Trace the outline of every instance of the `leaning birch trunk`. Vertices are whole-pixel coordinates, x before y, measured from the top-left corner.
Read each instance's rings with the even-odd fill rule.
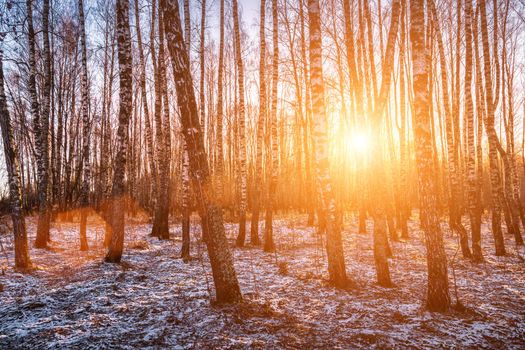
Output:
[[[480,9],[482,48],[485,78],[486,117],[484,118],[485,126],[489,144],[489,168],[492,193],[492,228],[495,244],[495,255],[500,256],[505,255],[505,248],[501,225],[502,197],[503,190],[501,186],[501,179],[498,165],[497,152],[497,145],[499,141],[494,126],[494,105],[491,72],[491,63],[487,25],[486,6],[486,0],[481,0],[479,4]]]
[[[324,221],[327,239],[327,246],[328,266],[330,281],[334,286],[342,288],[347,287],[349,280],[346,271],[340,226],[336,219],[336,207],[329,170],[328,135],[328,122],[325,107],[325,102],[322,57],[322,42],[319,0],[308,0],[308,10],[310,29],[310,66],[312,97],[312,108],[314,132],[314,148],[316,170],[320,203],[319,207]]]
[[[8,178],[10,200],[11,216],[13,224],[15,255],[15,268],[20,269],[27,269],[31,267],[31,262],[28,250],[28,241],[24,214],[22,208],[21,186],[20,173],[20,163],[18,157],[19,153],[13,137],[13,132],[10,119],[4,87],[3,62],[3,51],[0,45],[0,127],[2,135],[5,160]]]
[[[214,198],[207,157],[204,147],[203,136],[199,122],[199,117],[190,69],[189,59],[182,35],[181,20],[180,22],[178,0],[161,0],[165,32],[173,70],[174,83],[177,95],[177,101],[180,111],[180,119],[182,126],[182,130],[188,150],[190,166],[190,174],[196,191],[200,213],[206,232],[204,238],[208,251],[215,285],[217,302],[224,303],[239,302],[242,298],[233,263],[233,259],[229,248],[224,229],[221,209]]]
[[[89,91],[88,82],[87,57],[85,23],[83,3],[83,0],[78,0],[80,34],[81,56],[81,110],[83,127],[82,150],[82,156],[83,178],[81,193],[81,206],[80,229],[80,250],[83,251],[88,250],[87,233],[86,235],[89,198],[89,183],[91,175],[89,160],[89,138],[90,130],[88,110],[89,110]]]
[[[447,261],[437,207],[436,188],[435,179],[433,175],[432,138],[430,130],[431,117],[429,113],[428,74],[426,62],[427,55],[425,41],[424,0],[411,0],[410,5],[411,20],[410,25],[410,39],[412,51],[412,69],[414,97],[413,102],[414,110],[413,115],[414,133],[416,148],[416,158],[418,175],[420,199],[420,214],[422,227],[425,234],[425,241],[427,253],[428,280],[426,306],[430,311],[446,311],[450,305],[448,281]]]
[[[112,232],[108,251],[105,258],[105,262],[119,263],[123,253],[125,223],[124,218],[125,172],[127,157],[127,145],[129,141],[128,133],[130,116],[132,112],[132,69],[131,38],[129,20],[129,0],[116,0],[116,25],[120,87],[119,96],[119,122],[117,132],[116,149],[115,168],[113,178],[113,184],[110,202],[109,217]]]
[[[240,182],[239,226],[239,230],[237,240],[237,246],[243,246],[245,241],[246,229],[247,190],[247,175],[246,152],[246,139],[245,104],[244,69],[244,65],[242,57],[240,38],[240,29],[238,11],[238,5],[237,0],[233,0],[234,43],[238,85],[239,102],[238,117],[237,121],[239,141],[239,151],[238,155]]]

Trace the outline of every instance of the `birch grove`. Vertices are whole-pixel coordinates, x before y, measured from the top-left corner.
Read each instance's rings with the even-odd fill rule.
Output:
[[[286,274],[289,253],[296,245],[294,233],[312,228],[317,276],[331,288],[350,291],[370,288],[360,281],[367,279],[383,288],[397,288],[405,283],[398,258],[417,242],[424,245],[426,288],[423,302],[427,310],[445,312],[460,304],[456,270],[492,264],[494,257],[523,259],[525,222],[522,187],[525,176],[525,53],[521,45],[525,37],[525,6],[520,1],[452,0],[260,0],[256,5],[246,1],[132,0],[89,1],[77,0],[5,1],[0,6],[0,121],[3,143],[0,178],[0,206],[12,219],[14,266],[21,271],[31,271],[33,247],[40,253],[53,248],[63,223],[78,222],[75,245],[82,254],[96,253],[101,245],[105,262],[125,264],[130,246],[136,246],[134,225],[139,221],[147,224],[149,237],[177,247],[176,259],[210,269],[215,300],[220,303],[239,303],[260,291],[246,287],[246,273],[238,273],[238,255],[259,250],[279,273]],[[374,275],[365,277],[358,269],[369,252]],[[292,234],[282,226],[293,221]],[[97,219],[103,221],[103,229],[95,230]],[[281,238],[293,236],[293,245]],[[34,217],[36,226],[25,224]],[[249,277],[257,283],[256,272]]]

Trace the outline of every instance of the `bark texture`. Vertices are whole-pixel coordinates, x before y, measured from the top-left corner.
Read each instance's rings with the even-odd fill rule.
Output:
[[[330,281],[334,286],[342,288],[346,287],[349,281],[346,272],[340,226],[336,219],[336,206],[329,170],[328,145],[328,122],[325,107],[324,87],[322,57],[322,41],[319,0],[308,0],[308,10],[310,30],[310,66],[312,97],[312,106],[314,133],[313,132],[315,147],[314,152],[320,204],[319,209],[323,218],[326,232],[327,242],[326,246],[328,259],[328,266]]]
[[[0,126],[2,135],[5,160],[8,179],[11,216],[13,224],[15,259],[15,268],[24,270],[31,267],[31,262],[28,249],[28,243],[24,212],[23,213],[22,203],[19,152],[17,145],[14,141],[13,133],[4,86],[3,59],[3,53],[0,39]]]
[[[412,66],[414,98],[413,102],[414,110],[413,118],[416,149],[416,157],[420,197],[421,223],[425,236],[425,242],[427,253],[428,285],[427,287],[426,306],[430,311],[446,311],[450,305],[448,282],[447,260],[443,240],[443,236],[439,222],[436,185],[434,175],[431,125],[431,117],[429,112],[428,69],[426,62],[427,55],[425,41],[425,33],[424,0],[410,0],[410,7],[411,20],[410,25],[410,39],[412,51]]]
[[[178,4],[178,0],[161,0],[161,4],[166,38],[172,66],[183,134],[188,150],[191,176],[193,185],[196,189],[199,210],[206,234],[204,238],[207,248],[214,280],[217,302],[222,303],[232,303],[240,301],[242,297],[233,263],[233,259],[225,235],[221,209],[213,198],[212,185],[209,170],[207,155],[204,148],[203,135],[199,121],[199,116],[190,69],[189,59],[183,37]]]
[[[129,0],[116,0],[116,25],[120,90],[119,91],[119,116],[117,134],[115,168],[113,178],[113,184],[110,202],[109,219],[112,232],[108,251],[105,258],[105,262],[118,263],[121,261],[124,243],[125,217],[124,209],[125,199],[125,172],[127,160],[127,151],[129,139],[128,131],[130,118],[133,106],[132,101],[132,69],[131,38],[129,20]]]

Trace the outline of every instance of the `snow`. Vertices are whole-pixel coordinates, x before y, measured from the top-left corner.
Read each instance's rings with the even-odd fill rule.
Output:
[[[79,252],[78,223],[54,223],[51,232],[52,242],[50,251],[31,249],[31,258],[38,269],[27,275],[13,271],[12,235],[0,235],[9,260],[1,259],[0,292],[0,349],[15,348],[39,349],[56,348],[159,348],[186,349],[217,348],[221,349],[268,348],[430,348],[441,347],[484,348],[501,347],[518,349],[525,347],[525,266],[519,259],[510,236],[505,236],[510,256],[495,258],[488,222],[483,222],[483,244],[486,263],[475,264],[457,257],[454,262],[460,299],[467,308],[465,312],[451,311],[444,314],[425,312],[422,306],[426,284],[425,254],[417,222],[410,221],[411,240],[393,244],[394,257],[390,266],[394,288],[383,288],[375,284],[371,234],[357,235],[357,221],[352,215],[345,218],[344,241],[348,274],[356,284],[351,290],[337,290],[327,285],[326,253],[313,229],[305,226],[306,216],[297,214],[281,216],[275,222],[274,236],[278,253],[267,254],[257,247],[233,248],[235,264],[245,301],[237,306],[217,306],[213,304],[213,281],[204,245],[197,242],[200,232],[197,217],[192,222],[192,259],[187,264],[178,258],[181,240],[180,224],[171,223],[171,241],[162,241],[148,236],[152,225],[131,218],[127,223],[125,248],[122,265],[103,263],[104,249],[98,242],[103,238],[103,223],[93,215],[88,222],[89,252]],[[445,241],[450,264],[457,247],[456,238],[446,230]],[[233,247],[237,226],[228,222],[226,230]],[[36,227],[36,218],[28,218],[28,231],[32,243]],[[372,222],[368,222],[368,233],[372,228]],[[454,290],[450,272],[452,298]]]

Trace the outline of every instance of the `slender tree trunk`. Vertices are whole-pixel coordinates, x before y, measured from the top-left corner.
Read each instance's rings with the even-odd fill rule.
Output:
[[[140,13],[138,0],[135,0],[135,30],[136,28],[139,62],[138,61],[140,77],[139,82],[141,94],[142,107],[144,115],[146,138],[146,146],[150,169],[150,175],[153,180],[149,182],[151,191],[150,195],[154,202],[156,200],[157,188],[156,184],[158,179],[157,168],[155,161],[155,149],[153,143],[153,139],[152,128],[150,118],[150,113],[147,99],[146,84],[146,73],[145,62],[142,39],[142,34],[140,22]],[[154,27],[156,12],[156,0],[152,0],[151,26],[150,41],[151,53],[154,69],[156,71],[155,57]],[[148,210],[151,211],[151,209],[148,205]]]
[[[472,91],[472,70],[473,66],[472,47],[472,0],[465,0],[465,34],[466,52],[464,93],[465,99],[466,128],[467,136],[467,150],[466,155],[467,171],[468,193],[468,203],[472,234],[472,251],[474,260],[482,260],[481,241],[481,214],[479,206],[480,197],[476,175],[475,159],[476,153],[474,135],[474,117]]]
[[[271,156],[270,179],[268,193],[268,200],[266,212],[264,246],[264,250],[268,252],[275,250],[275,246],[273,238],[273,213],[275,209],[276,194],[277,186],[279,161],[278,157],[277,112],[277,106],[279,74],[279,55],[278,32],[278,21],[277,0],[272,0],[272,18],[273,28],[272,32],[273,44],[272,69],[272,79],[271,104],[269,117],[270,121]]]
[[[223,137],[223,129],[224,103],[223,98],[224,90],[223,86],[224,74],[224,36],[225,26],[224,22],[225,0],[220,0],[219,41],[218,73],[217,80],[217,110],[216,133],[216,151],[217,163],[215,168],[217,181],[216,189],[218,198],[222,198],[224,194],[224,160]]]
[[[431,117],[429,113],[428,76],[426,61],[425,33],[424,0],[411,0],[410,5],[411,22],[410,27],[410,38],[412,49],[412,67],[414,99],[414,113],[413,118],[415,135],[417,165],[419,185],[421,216],[422,227],[425,234],[425,241],[427,253],[428,280],[426,306],[430,311],[444,311],[449,308],[450,302],[446,254],[444,249],[443,236],[440,226],[437,204],[435,179],[433,175],[432,141],[430,131]]]
[[[109,198],[111,189],[109,160],[109,151],[111,140],[111,135],[109,121],[109,116],[111,108],[112,100],[111,88],[113,84],[114,58],[114,45],[115,36],[110,29],[108,22],[105,29],[106,34],[105,43],[106,48],[104,58],[104,82],[103,101],[101,121],[101,131],[102,129],[100,152],[100,184],[101,182],[100,195],[101,199],[100,212],[106,221],[105,224],[104,247],[108,247],[111,239],[111,226],[109,220]],[[108,51],[111,46],[111,52]]]
[[[36,84],[36,64],[35,33],[33,25],[33,0],[27,0],[26,4],[28,28],[29,63],[29,71],[28,88],[30,96],[30,108],[35,131],[36,157],[38,171],[38,175],[37,179],[38,183],[39,214],[35,244],[35,248],[47,248],[47,242],[49,238],[50,219],[47,194],[48,182],[48,167],[47,156],[48,123],[44,120],[49,116],[42,111],[41,113],[37,95]],[[49,1],[44,1],[43,22],[43,26],[47,26],[49,11]],[[47,82],[49,78],[46,66],[46,76],[45,74],[46,85],[44,89],[48,89]],[[43,101],[44,105],[48,101]],[[47,27],[45,34],[47,34]]]
[[[199,55],[200,80],[199,89],[200,119],[203,130],[206,130],[205,123],[205,95],[204,91],[205,71],[205,39],[206,17],[206,0],[201,0],[201,23]]]
[[[182,160],[182,228],[182,239],[181,258],[185,260],[190,258],[190,229],[191,223],[190,219],[191,215],[190,204],[190,186],[189,167],[190,167],[188,155],[188,148],[186,143],[183,139]]]
[[[157,162],[159,170],[159,176],[157,198],[152,231],[152,235],[164,240],[169,239],[169,186],[170,178],[169,169],[170,161],[169,156],[168,141],[170,137],[169,118],[169,109],[166,92],[167,88],[166,83],[166,75],[164,49],[164,35],[162,25],[161,11],[159,7],[158,25],[159,39],[159,49],[156,80],[155,83],[156,104],[155,109],[157,148]],[[162,112],[159,104],[157,108],[157,103],[164,105]]]
[[[483,151],[482,146],[483,124],[483,120],[485,117],[485,111],[482,82],[481,68],[479,56],[478,33],[478,26],[479,8],[478,6],[472,27],[474,47],[475,69],[476,75],[475,79],[476,95],[476,106],[477,128],[476,150],[477,162],[477,183],[479,194],[478,210],[477,215],[479,215],[479,220],[481,223],[481,217],[483,213],[483,203],[482,190],[484,186],[483,177]]]
[[[51,110],[51,102],[53,75],[52,74],[52,65],[50,45],[49,24],[50,4],[50,0],[43,0],[42,23],[43,49],[42,53],[44,61],[44,80],[42,104],[40,119],[40,125],[43,133],[42,137],[43,143],[43,164],[45,171],[43,172],[44,182],[46,208],[44,221],[42,224],[43,231],[47,230],[47,240],[50,241],[50,235],[49,231],[51,218],[51,208],[50,187],[51,183],[50,172],[50,158],[49,145]],[[40,215],[37,230],[38,232],[40,225]],[[80,171],[81,166],[77,167]]]
[[[387,235],[387,209],[389,205],[387,202],[392,200],[387,194],[386,177],[382,151],[378,143],[374,143],[372,151],[372,168],[375,175],[372,181],[372,193],[375,204],[373,208],[374,224],[374,258],[376,266],[377,276],[378,283],[383,286],[391,286],[391,281],[387,257],[391,254],[389,247]],[[392,4],[392,17],[387,42],[386,52],[382,63],[383,69],[383,75],[379,95],[374,98],[376,104],[373,114],[372,127],[374,140],[381,138],[381,127],[383,123],[383,116],[386,106],[391,83],[395,49],[395,42],[397,35],[399,25],[400,5],[400,0],[394,0]]]
[[[307,222],[308,226],[314,226],[315,210],[314,182],[312,178],[312,164],[310,146],[311,142],[309,127],[311,124],[311,116],[312,112],[311,103],[311,88],[308,64],[306,53],[305,17],[304,12],[303,0],[301,0],[299,6],[300,31],[301,49],[301,59],[303,63],[303,74],[305,89],[305,114],[306,118],[302,124],[303,132],[303,150],[305,154],[305,174],[306,186],[307,208],[308,217]]]
[[[437,34],[438,49],[440,57],[440,62],[441,80],[443,95],[443,101],[445,112],[445,131],[447,143],[448,157],[448,167],[450,192],[449,205],[449,220],[450,228],[458,234],[460,238],[460,244],[463,256],[467,258],[471,257],[471,253],[468,244],[468,238],[466,230],[461,221],[462,212],[461,203],[461,185],[459,181],[459,174],[458,153],[455,145],[454,134],[454,118],[451,110],[449,94],[449,86],[447,78],[446,60],[441,30],[439,24],[439,20],[435,6],[434,1],[432,0],[429,4]]]
[[[233,10],[234,36],[235,57],[237,70],[238,90],[239,99],[238,116],[237,124],[238,128],[239,146],[240,148],[238,156],[240,183],[239,228],[237,240],[237,246],[243,246],[245,241],[246,229],[247,186],[247,175],[246,152],[246,137],[245,106],[244,70],[244,66],[242,58],[242,54],[241,50],[239,21],[237,0],[232,0]]]
[[[409,157],[408,153],[407,130],[406,96],[406,85],[405,80],[406,68],[406,63],[405,59],[406,55],[406,6],[406,0],[401,0],[400,29],[400,50],[399,57],[400,76],[399,80],[400,92],[400,128],[399,132],[400,152],[400,192],[401,198],[400,219],[398,225],[401,229],[401,238],[405,239],[409,238],[408,226],[409,212],[409,199],[408,192],[409,188],[408,181],[408,165]]]
[[[117,131],[115,167],[113,178],[113,184],[110,205],[110,222],[112,231],[109,249],[105,258],[105,262],[119,263],[121,259],[124,245],[124,234],[125,224],[124,220],[125,186],[124,178],[127,159],[127,147],[129,140],[128,132],[130,116],[132,112],[132,71],[131,38],[129,20],[129,0],[117,0],[116,5],[116,27],[118,51],[118,56],[120,87],[119,98],[120,103],[119,114],[119,122]]]
[[[22,207],[22,202],[20,172],[20,162],[18,158],[19,154],[17,144],[15,143],[13,131],[10,118],[4,86],[3,59],[2,43],[0,38],[0,125],[3,141],[3,146],[8,179],[10,201],[11,215],[13,224],[15,255],[15,268],[20,269],[27,269],[31,267],[31,262],[28,249],[28,241],[24,215]]]
[[[190,258],[190,249],[191,207],[191,201],[190,170],[188,150],[184,140],[183,142],[182,169],[182,241],[183,239],[182,245],[181,256],[184,260]],[[191,62],[190,52],[191,50],[191,22],[189,0],[184,0],[184,39],[187,50],[188,61]]]
[[[502,193],[500,173],[498,167],[497,151],[499,141],[494,126],[494,104],[491,71],[490,54],[488,34],[488,29],[486,11],[486,0],[480,0],[480,12],[483,56],[485,79],[485,92],[487,113],[484,119],[486,132],[488,137],[489,145],[489,161],[490,177],[492,193],[492,229],[495,243],[496,255],[498,256],[505,255],[505,249],[501,225],[502,197]]]
[[[90,142],[89,107],[89,89],[88,82],[87,59],[86,37],[83,0],[78,0],[80,34],[81,56],[81,109],[83,128],[82,161],[83,173],[83,178],[81,194],[80,240],[80,251],[88,250],[87,234],[86,233],[87,219],[89,211],[89,182],[91,177],[91,173],[89,157]]]
[[[266,107],[266,44],[265,32],[266,4],[265,0],[260,0],[260,20],[259,33],[260,45],[259,68],[259,114],[257,122],[256,141],[256,167],[254,179],[254,183],[256,187],[254,196],[250,234],[250,241],[252,245],[260,245],[259,232],[259,224],[260,204],[263,185],[261,185],[263,169],[263,142],[264,124],[267,118]]]
[[[308,10],[310,29],[310,65],[312,92],[312,110],[314,117],[315,158],[319,188],[320,208],[326,229],[327,243],[328,268],[331,283],[337,287],[344,288],[349,282],[346,271],[340,226],[336,219],[336,205],[329,170],[328,143],[328,120],[325,109],[325,102],[322,57],[322,42],[319,0],[308,0]]]

